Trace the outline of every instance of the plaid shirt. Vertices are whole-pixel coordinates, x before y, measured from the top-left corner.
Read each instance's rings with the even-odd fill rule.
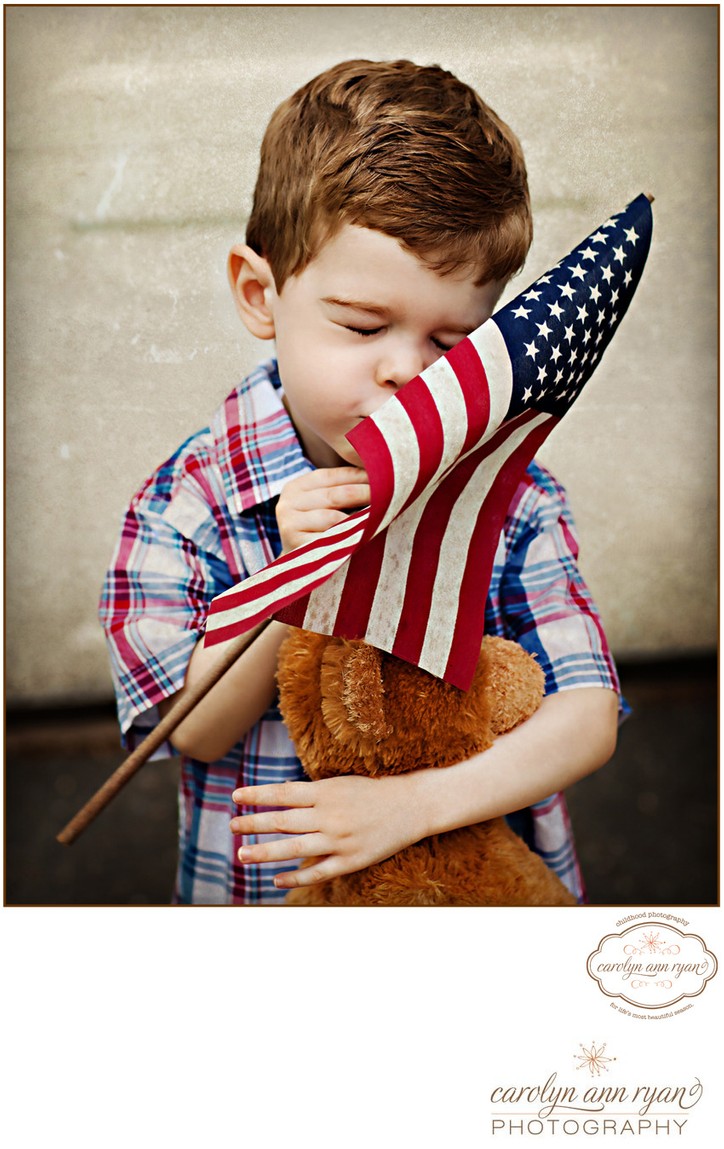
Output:
[[[131,502],[103,589],[99,613],[108,641],[123,742],[130,750],[158,723],[158,703],[181,689],[192,650],[202,634],[211,599],[268,563],[281,549],[275,514],[276,499],[287,480],[311,468],[281,401],[280,381],[274,360],[261,365],[228,397],[207,428],[192,436],[149,478]],[[577,542],[564,491],[543,468],[533,463],[516,493],[498,547],[486,612],[486,631],[514,639],[536,655],[546,674],[546,694],[583,685],[618,689],[617,676],[595,606],[577,568]],[[237,812],[230,795],[237,787],[305,777],[277,709],[273,707],[223,759],[208,765],[182,756],[180,791],[180,856],[174,900],[179,903],[276,904],[285,896],[272,885],[275,874],[289,869],[289,863],[242,867],[235,856],[239,842],[229,831],[229,820]],[[563,794],[558,794],[510,817],[511,824],[582,901],[584,891]],[[156,756],[176,754],[168,744]]]

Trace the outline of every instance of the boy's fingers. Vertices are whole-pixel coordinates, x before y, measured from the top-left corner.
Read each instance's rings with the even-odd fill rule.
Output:
[[[306,472],[297,480],[299,489],[308,491],[322,489],[337,486],[368,484],[368,477],[366,471],[361,468],[349,467],[321,468],[310,472]]]
[[[265,784],[254,786],[237,788],[232,794],[232,801],[237,805],[260,806],[291,807],[300,808],[313,806],[315,798],[315,786],[313,782],[294,782]]]
[[[232,834],[268,834],[273,833],[296,834],[316,831],[318,827],[318,821],[313,807],[298,809],[281,809],[251,814],[243,814],[235,816],[230,823]]]
[[[288,838],[241,847],[238,851],[239,860],[244,864],[260,864],[285,861],[291,861],[296,859],[318,857],[324,850],[325,841],[322,835],[314,833],[298,837]]]

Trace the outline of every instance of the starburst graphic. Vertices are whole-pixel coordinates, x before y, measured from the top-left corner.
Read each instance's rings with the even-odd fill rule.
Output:
[[[591,1076],[600,1076],[602,1072],[608,1072],[608,1064],[616,1060],[616,1058],[605,1056],[606,1043],[599,1046],[592,1042],[590,1048],[586,1048],[581,1043],[580,1047],[583,1051],[582,1055],[574,1055],[579,1062],[578,1069],[584,1068],[588,1068]]]
[[[642,951],[653,953],[660,952],[664,947],[664,943],[658,932],[649,931],[643,933],[643,943],[641,947]]]
[[[638,939],[640,945],[636,946],[628,946],[624,947],[624,952],[628,954],[661,954],[666,955],[679,953],[680,947],[675,944],[671,944],[666,937],[662,937],[658,931],[649,930],[643,932],[643,936]]]

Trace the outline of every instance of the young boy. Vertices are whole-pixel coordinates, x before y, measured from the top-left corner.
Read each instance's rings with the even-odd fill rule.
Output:
[[[370,501],[367,477],[344,435],[432,362],[490,316],[508,279],[522,267],[532,236],[526,169],[516,137],[469,87],[438,67],[350,61],[329,69],[279,106],[267,129],[246,243],[231,250],[228,274],[241,319],[256,338],[275,340],[276,358],[260,366],[228,397],[207,428],[191,438],[149,479],[132,502],[105,586],[101,615],[109,640],[122,730],[130,744],[220,657],[220,648],[202,645],[205,621],[211,598]],[[615,747],[618,704],[616,674],[594,605],[576,566],[577,549],[565,494],[548,473],[533,464],[513,500],[499,544],[486,613],[486,630],[515,639],[537,655],[546,675],[546,698],[536,715],[485,753],[444,771],[413,768],[408,775],[378,779],[343,777],[312,783],[305,780],[275,705],[274,665],[285,627],[272,622],[171,737],[182,758],[178,902],[256,904],[280,901],[287,889],[362,868],[427,835],[504,814],[579,897],[584,894],[561,790],[605,763]]]

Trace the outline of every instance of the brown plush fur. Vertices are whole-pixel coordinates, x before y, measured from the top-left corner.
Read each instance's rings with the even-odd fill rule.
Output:
[[[449,766],[491,746],[496,736],[510,730],[534,713],[543,697],[543,675],[536,663],[519,645],[500,638],[486,636],[470,692],[464,692],[407,663],[367,645],[292,629],[280,652],[278,674],[280,708],[306,773],[314,780],[343,774],[388,775],[420,768]],[[537,855],[532,853],[501,817],[491,821],[429,837],[360,872],[336,878],[313,887],[292,891],[287,897],[288,904],[324,906],[418,905],[476,906],[485,905],[575,905],[575,899]]]

